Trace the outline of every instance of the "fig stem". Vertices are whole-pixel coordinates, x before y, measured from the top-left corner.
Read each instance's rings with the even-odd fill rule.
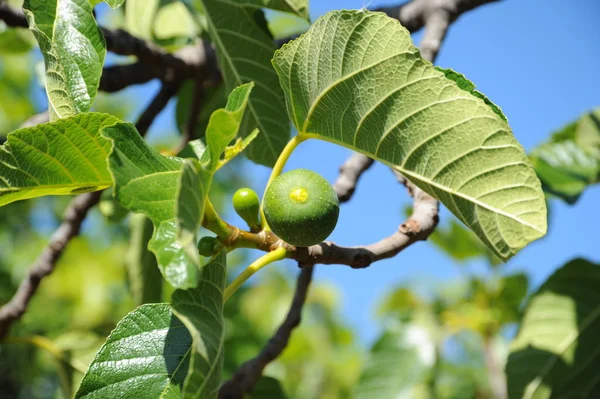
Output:
[[[277,177],[281,174],[285,166],[291,155],[298,145],[310,137],[303,134],[298,134],[291,139],[287,144],[283,150],[278,158],[267,183],[263,195],[263,203],[261,203],[260,211],[261,223],[263,230],[267,231],[271,231],[264,215],[263,206],[265,195],[264,195],[272,182]]]
[[[243,284],[247,280],[258,271],[269,264],[286,258],[287,251],[284,247],[280,247],[264,255],[248,266],[239,276],[235,278],[233,282],[227,286],[224,292],[224,302],[226,302]]]

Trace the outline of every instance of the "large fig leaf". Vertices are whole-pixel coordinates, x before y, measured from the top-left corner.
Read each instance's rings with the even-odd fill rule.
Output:
[[[286,96],[288,112],[300,134],[332,142],[358,151],[395,168],[425,191],[440,200],[488,246],[505,261],[530,242],[544,235],[547,227],[545,202],[540,183],[523,149],[513,136],[507,122],[498,108],[473,88],[473,84],[457,73],[437,69],[421,58],[418,50],[413,45],[408,31],[395,20],[383,14],[361,11],[334,11],[320,18],[308,32],[276,52],[273,62]]]
[[[224,346],[223,294],[226,281],[226,251],[222,250],[207,265],[202,268],[202,277],[197,287],[189,290],[178,290],[173,293],[172,304],[175,313],[183,322],[190,332],[193,338],[188,374],[185,381],[183,398],[201,398],[206,399],[217,398],[220,385],[223,365]]]
[[[508,387],[508,397],[513,398],[534,398],[539,399],[568,397],[591,398],[600,397],[600,380],[597,373],[600,368],[600,352],[597,341],[600,334],[600,294],[597,288],[600,283],[600,266],[583,259],[574,259],[553,274],[532,297],[527,306],[516,338],[512,345],[506,368]]]
[[[139,398],[159,398],[170,399],[181,398],[183,385],[188,369],[192,339],[189,332],[179,319],[173,314],[169,304],[143,304],[120,321],[92,362],[82,381],[75,398],[80,399]]]
[[[0,206],[19,200],[48,195],[67,195],[100,190],[111,186],[112,180],[106,164],[106,159],[110,150],[110,143],[101,137],[102,128],[116,124],[118,119],[106,114],[94,113],[87,113],[68,118],[17,130],[9,134],[6,143],[0,147]]]
[[[106,52],[104,39],[92,14],[92,6],[89,0],[25,0],[23,8],[30,27],[38,42],[45,61],[45,82],[51,119],[62,118],[89,111],[98,89]],[[108,0],[111,6],[116,6],[120,2]]]

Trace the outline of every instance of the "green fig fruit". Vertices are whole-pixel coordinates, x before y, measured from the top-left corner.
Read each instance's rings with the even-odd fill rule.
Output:
[[[206,237],[202,237],[198,243],[197,247],[200,255],[207,257],[212,257],[215,253],[215,247],[217,243],[217,238],[215,237],[205,236]]]
[[[339,214],[339,203],[337,195],[328,181],[318,174],[312,171],[304,169],[297,169],[278,176],[267,189],[264,200],[263,208],[266,219],[273,232],[287,243],[297,246],[303,247],[317,244],[325,240],[331,233],[336,226]]]
[[[247,223],[251,230],[260,230],[259,211],[260,213],[260,201],[256,192],[248,188],[243,188],[236,191],[232,199],[233,206],[237,214]]]

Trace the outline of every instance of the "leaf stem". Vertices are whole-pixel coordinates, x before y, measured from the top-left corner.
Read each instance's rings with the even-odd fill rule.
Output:
[[[309,137],[303,134],[298,134],[291,139],[287,144],[281,153],[274,166],[272,172],[266,185],[264,193],[266,194],[268,188],[275,178],[279,176],[282,172],[285,166],[291,155],[298,145],[304,141]],[[264,194],[263,195],[263,201],[260,208],[261,224],[264,231],[270,231],[269,227],[263,212]]]
[[[224,221],[217,212],[211,202],[208,198],[206,198],[204,216],[202,226],[215,233],[223,242],[228,242],[234,230],[234,228]]]
[[[246,281],[259,270],[271,263],[284,259],[287,254],[287,249],[280,247],[264,255],[248,266],[239,276],[235,278],[233,282],[226,287],[224,294],[224,302],[226,302],[243,284]]]

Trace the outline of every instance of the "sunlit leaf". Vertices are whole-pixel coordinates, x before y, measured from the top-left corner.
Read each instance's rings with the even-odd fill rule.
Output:
[[[269,166],[273,166],[290,137],[289,120],[285,112],[284,95],[277,80],[277,76],[270,63],[275,47],[273,41],[258,25],[254,19],[254,9],[223,0],[195,0],[195,4],[204,11],[207,23],[208,31],[216,47],[222,74],[228,90],[252,80],[256,85],[248,104],[248,111],[241,128],[241,136],[248,136],[256,127],[261,132],[244,153],[252,161]]]
[[[571,204],[575,203],[584,190],[590,185],[596,183],[600,180],[600,108],[582,116],[579,120],[568,125],[551,137],[549,141],[532,150],[531,156],[536,172],[542,181],[545,190]]]
[[[45,60],[45,83],[51,119],[68,117],[89,110],[97,93],[106,52],[104,39],[92,14],[92,7],[89,0],[25,0],[23,7],[30,28],[36,37]]]
[[[183,384],[187,373],[192,339],[189,332],[179,319],[171,311],[169,304],[146,304],[136,309],[120,321],[94,359],[83,379],[75,398],[96,399],[103,399],[124,397],[133,398],[159,398],[170,399],[181,398]]]
[[[167,281],[175,287],[193,287],[197,280],[198,255],[185,250],[184,246],[178,239],[175,217],[177,197],[183,164],[183,159],[163,156],[149,147],[132,124],[120,124],[104,131],[104,136],[113,142],[113,149],[109,158],[109,167],[114,179],[114,194],[116,199],[129,210],[143,213],[151,219],[155,226],[154,234],[149,247],[155,254],[162,272]]]
[[[122,124],[114,128],[106,129],[104,135],[113,142],[113,150],[109,159],[109,166],[115,182],[115,195],[121,204],[132,211],[144,213],[151,219],[155,226],[155,231],[149,247],[155,254],[162,272],[167,281],[176,288],[190,288],[196,285],[200,259],[196,249],[195,235],[202,219],[206,197],[210,188],[212,177],[217,167],[222,153],[227,145],[238,133],[252,87],[251,83],[236,88],[231,94],[225,108],[215,111],[210,119],[206,133],[207,147],[206,155],[201,162],[195,160],[164,156],[149,147],[131,124]]]
[[[334,11],[320,18],[307,33],[276,51],[273,62],[286,96],[289,115],[300,134],[332,142],[363,153],[396,169],[428,193],[439,199],[491,249],[505,261],[530,242],[543,236],[546,231],[546,207],[540,183],[523,149],[515,139],[501,112],[462,76],[451,71],[440,71],[421,58],[407,31],[397,21],[382,14],[363,11]]]
[[[223,293],[226,281],[226,251],[222,250],[207,265],[202,268],[202,275],[197,287],[186,291],[178,290],[173,293],[172,304],[175,314],[181,319],[192,335],[193,341],[190,357],[189,370],[185,381],[183,398],[201,398],[206,399],[217,398],[220,385],[223,365],[224,347]]]
[[[274,38],[275,39],[283,39],[293,37],[305,32],[310,28],[310,22],[303,18],[289,13],[275,11],[270,14],[268,22],[268,27]]]
[[[300,17],[307,19],[308,17],[308,0],[238,0],[238,4],[254,7],[261,8],[267,8],[294,14]]]
[[[49,123],[42,124],[28,128],[20,129],[9,134],[7,142],[0,148],[0,206],[18,200],[48,195],[67,195],[100,190],[111,186],[112,180],[106,165],[106,159],[110,150],[110,143],[101,137],[102,129],[116,124],[118,120],[110,115],[95,113],[87,113]]]
[[[188,8],[180,0],[163,5],[158,11],[155,18],[152,21],[154,25],[153,31],[156,38],[164,40],[178,37],[189,38],[195,37],[198,33],[198,27]]]
[[[561,397],[574,397],[591,398],[600,396],[600,387],[598,377],[600,362],[597,339],[600,334],[600,295],[597,288],[600,283],[600,266],[583,259],[575,259],[554,273],[533,296],[526,308],[517,337],[513,343],[506,368],[509,398],[534,398],[539,399]]]
[[[218,166],[219,168],[223,166],[245,150],[259,135],[258,129],[256,129],[248,135],[242,139],[243,138],[238,138],[235,143],[231,145],[226,147],[224,151],[224,158],[220,161]]]
[[[142,39],[151,40],[153,32],[153,26],[155,19],[161,0],[128,0],[125,7],[125,21],[128,32],[137,37]]]

